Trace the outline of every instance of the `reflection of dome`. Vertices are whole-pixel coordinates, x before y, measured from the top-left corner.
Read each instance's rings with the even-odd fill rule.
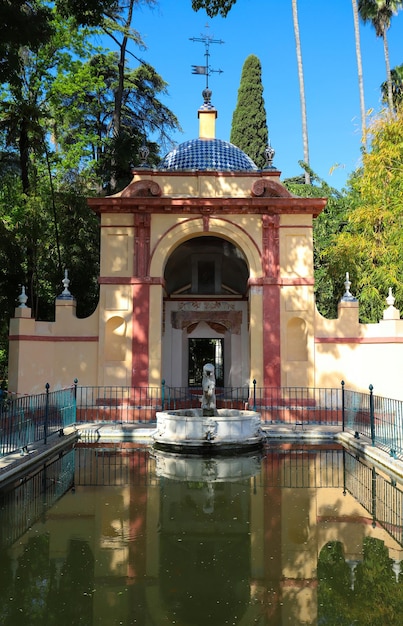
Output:
[[[179,145],[166,155],[157,169],[164,170],[203,170],[226,171],[254,171],[258,169],[250,157],[245,154],[242,150],[230,143],[219,139],[199,139],[201,138],[187,141]]]

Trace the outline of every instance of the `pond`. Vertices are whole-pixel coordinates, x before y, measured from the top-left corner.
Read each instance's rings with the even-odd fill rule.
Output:
[[[5,626],[52,626],[99,625],[178,626],[325,625],[400,625],[403,607],[402,540],[402,487],[395,480],[337,445],[267,447],[260,453],[234,457],[208,458],[178,456],[128,444],[78,445],[48,462],[31,476],[0,493],[0,625]]]

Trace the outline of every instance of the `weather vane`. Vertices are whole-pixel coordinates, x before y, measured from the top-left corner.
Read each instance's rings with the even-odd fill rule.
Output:
[[[209,77],[212,73],[220,73],[224,72],[221,69],[217,70],[211,68],[209,62],[210,53],[209,50],[211,44],[222,44],[225,42],[214,38],[207,34],[200,37],[194,37],[188,38],[194,42],[200,42],[204,44],[205,48],[205,65],[192,65],[192,74],[205,75],[206,77],[206,94],[209,90],[209,85],[208,81]],[[208,28],[208,25],[205,27]]]

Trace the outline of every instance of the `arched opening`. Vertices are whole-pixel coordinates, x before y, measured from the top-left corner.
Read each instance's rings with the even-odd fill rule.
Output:
[[[212,236],[204,236],[190,239],[177,247],[170,257],[166,265],[164,276],[167,294],[171,296],[183,294],[202,295],[235,295],[242,296],[246,295],[249,272],[245,257],[241,250],[228,240]]]
[[[207,235],[190,238],[176,247],[167,260],[164,274],[166,295],[164,301],[162,354],[163,358],[163,378],[174,386],[200,386],[203,365],[208,362],[215,364],[216,384],[220,387],[241,387],[248,381],[249,371],[248,285],[249,269],[245,254],[232,242],[218,236]]]

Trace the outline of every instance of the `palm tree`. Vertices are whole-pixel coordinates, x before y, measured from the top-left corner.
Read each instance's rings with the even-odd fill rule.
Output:
[[[397,108],[397,106],[401,105],[403,101],[403,65],[399,65],[392,69],[391,70],[392,91],[394,107]],[[386,102],[388,97],[388,86],[386,81],[381,84],[382,99]]]
[[[360,16],[364,23],[369,22],[374,26],[377,37],[381,37],[383,41],[386,70],[387,94],[387,100],[390,111],[393,111],[393,94],[389,54],[387,35],[387,30],[389,29],[392,16],[398,12],[398,10],[402,8],[403,2],[396,0],[358,0],[358,11]]]
[[[364,93],[363,72],[362,67],[361,46],[360,42],[359,21],[358,5],[357,0],[352,0],[352,5],[354,22],[355,42],[358,75],[358,79],[360,103],[362,138],[364,149],[366,149],[366,115]]]
[[[309,166],[309,147],[308,140],[307,119],[305,95],[304,78],[301,47],[299,29],[298,13],[297,0],[292,0],[292,8],[294,31],[296,46],[298,72],[300,96],[300,100],[302,123],[302,136],[303,140],[304,162]],[[310,184],[310,176],[309,171],[305,171],[305,184]]]

